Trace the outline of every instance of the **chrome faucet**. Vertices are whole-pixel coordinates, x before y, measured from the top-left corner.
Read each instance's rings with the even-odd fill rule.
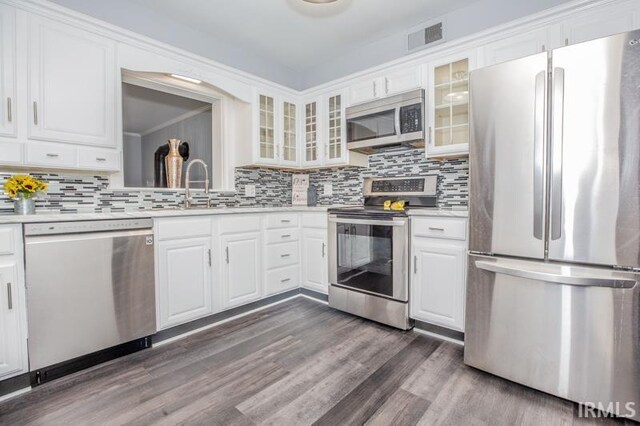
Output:
[[[203,161],[199,159],[193,159],[188,165],[186,170],[185,181],[185,185],[184,208],[188,209],[191,207],[192,199],[190,195],[190,183],[204,183],[204,189],[206,194],[209,194],[209,181],[208,168],[207,164]],[[191,167],[195,164],[200,164],[204,167],[205,175],[205,181],[190,181],[190,173]],[[207,207],[210,207],[210,198],[207,201]]]

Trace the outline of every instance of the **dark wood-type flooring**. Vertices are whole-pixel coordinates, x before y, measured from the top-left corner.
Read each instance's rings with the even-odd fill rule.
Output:
[[[168,344],[133,354],[38,387],[31,392],[0,404],[0,423],[8,425],[140,425],[155,424],[250,425],[254,424],[295,425],[315,424],[331,426],[353,424],[384,425],[442,424],[461,425],[567,425],[586,422],[578,418],[575,404],[509,382],[463,365],[463,347],[412,332],[403,332],[342,313],[308,299],[297,298]],[[603,419],[594,424],[624,424],[621,420]]]

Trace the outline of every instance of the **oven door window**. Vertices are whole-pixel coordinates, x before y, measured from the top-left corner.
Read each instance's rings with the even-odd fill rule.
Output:
[[[344,286],[390,297],[393,296],[393,226],[337,223],[337,284]]]
[[[388,110],[355,118],[348,119],[347,128],[348,142],[353,142],[390,136],[396,135],[395,120],[396,109]]]

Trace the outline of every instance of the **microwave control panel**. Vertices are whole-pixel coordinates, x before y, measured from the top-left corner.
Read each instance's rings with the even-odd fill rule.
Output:
[[[400,108],[400,121],[401,133],[404,134],[418,132],[423,131],[422,104],[418,103],[413,105],[405,106]]]

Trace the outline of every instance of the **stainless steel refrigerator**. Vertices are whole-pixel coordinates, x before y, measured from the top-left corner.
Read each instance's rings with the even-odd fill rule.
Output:
[[[618,414],[640,420],[640,228],[640,30],[583,43],[474,71],[470,74],[471,130],[470,159],[470,230],[464,361],[469,365],[572,401],[596,404]]]

